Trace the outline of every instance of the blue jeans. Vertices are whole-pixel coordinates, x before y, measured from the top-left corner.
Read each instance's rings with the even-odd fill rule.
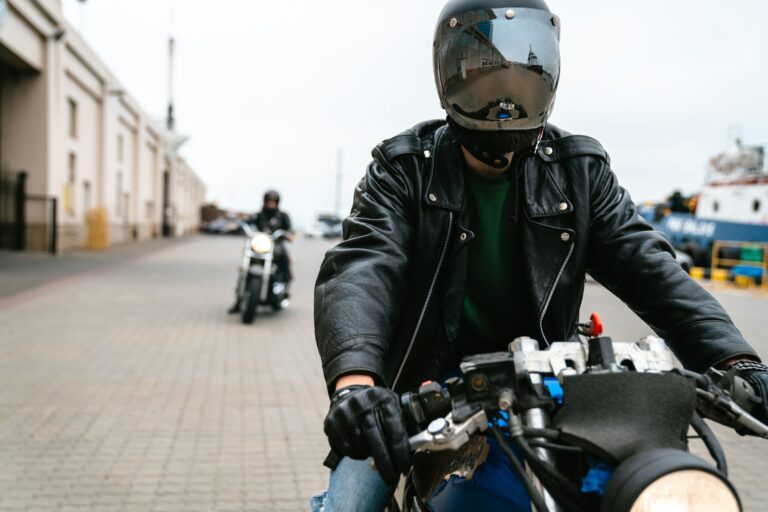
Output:
[[[380,512],[385,506],[389,504],[396,488],[385,483],[381,478],[376,470],[371,468],[371,459],[365,460],[356,460],[344,457],[336,468],[331,472],[328,490],[311,498],[310,503],[312,512]]]

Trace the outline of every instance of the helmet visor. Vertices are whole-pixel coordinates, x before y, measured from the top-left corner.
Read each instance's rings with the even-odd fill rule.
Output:
[[[463,127],[476,130],[525,130],[543,126],[551,111],[559,79],[560,67],[559,44],[559,18],[543,9],[485,9],[467,12],[440,23],[437,29],[434,52],[435,77],[441,101],[448,114]]]

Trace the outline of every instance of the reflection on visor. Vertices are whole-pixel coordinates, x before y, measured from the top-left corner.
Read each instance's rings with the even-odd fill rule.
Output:
[[[484,9],[463,14],[455,28],[445,25],[438,29],[435,60],[436,75],[443,105],[450,114],[458,114],[456,121],[474,124],[467,128],[486,129],[526,129],[541,126],[550,113],[559,78],[560,61],[559,56],[558,28],[554,16],[549,12],[533,9],[518,9],[513,19],[505,19],[504,10]]]

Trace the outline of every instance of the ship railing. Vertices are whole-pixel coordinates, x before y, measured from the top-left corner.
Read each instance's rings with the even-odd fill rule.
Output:
[[[761,288],[768,290],[768,243],[754,242],[715,241],[712,248],[711,269],[711,279],[716,280],[729,280],[732,276],[737,284],[750,285],[759,281]],[[739,257],[734,257],[737,253]]]

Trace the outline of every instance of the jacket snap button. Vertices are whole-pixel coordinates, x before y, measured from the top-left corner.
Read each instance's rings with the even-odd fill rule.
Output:
[[[569,241],[571,237],[569,233],[565,232],[563,232],[560,237],[562,241],[567,242]]]
[[[550,147],[545,147],[544,150],[543,150],[546,155],[552,155],[553,153],[553,149]]]
[[[558,209],[561,211],[566,211],[568,208],[568,204],[564,202],[558,205]]]
[[[436,195],[434,194],[429,194],[429,196],[428,197],[431,202],[435,202],[437,199]]]
[[[461,233],[460,238],[460,239],[462,242],[467,240],[468,236],[467,233]]]

